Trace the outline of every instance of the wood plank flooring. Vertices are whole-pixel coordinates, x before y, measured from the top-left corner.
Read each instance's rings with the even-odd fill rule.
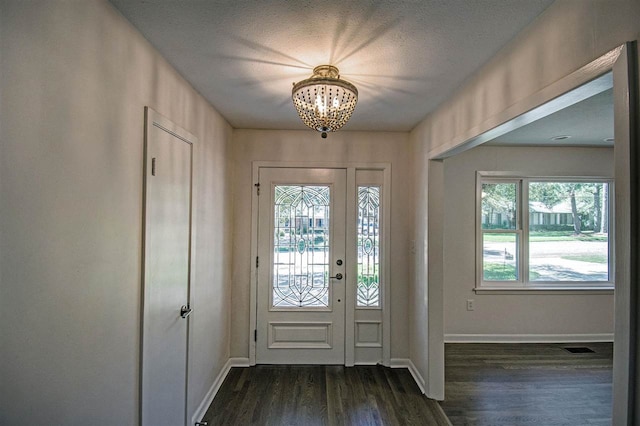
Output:
[[[331,366],[283,366],[262,365],[248,368],[232,368],[203,419],[210,425],[424,425],[448,425],[449,423],[436,402],[423,396],[407,369],[392,369],[381,366],[359,366],[355,367]]]
[[[445,401],[440,403],[451,422],[455,425],[611,425],[612,365],[613,344],[609,343],[588,343],[584,344],[445,344]],[[586,346],[596,352],[571,354],[564,347]]]

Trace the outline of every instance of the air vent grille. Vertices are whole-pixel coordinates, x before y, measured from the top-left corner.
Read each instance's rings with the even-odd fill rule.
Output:
[[[593,353],[595,352],[591,349],[587,347],[565,347],[564,349],[569,352],[574,354],[587,353]]]

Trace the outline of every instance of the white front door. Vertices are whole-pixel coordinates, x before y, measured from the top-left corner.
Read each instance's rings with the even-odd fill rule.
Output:
[[[143,311],[142,346],[141,425],[185,425],[186,405],[188,306],[190,275],[192,144],[195,138],[152,110],[148,108],[145,159],[145,197]]]
[[[258,304],[256,338],[256,362],[262,364],[344,364],[345,316],[345,229],[346,169],[259,168],[260,193],[258,211]]]

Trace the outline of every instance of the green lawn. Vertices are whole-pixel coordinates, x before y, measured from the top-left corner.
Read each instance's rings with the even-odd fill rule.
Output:
[[[515,266],[508,264],[488,262],[484,264],[484,281],[513,281],[517,280],[517,275]],[[539,278],[539,273],[530,270],[530,280],[533,281]]]
[[[609,237],[605,234],[595,234],[592,232],[585,232],[579,235],[576,235],[571,232],[563,231],[531,231],[529,240],[533,242],[560,241],[607,241]],[[515,238],[514,234],[484,233],[484,241],[489,242],[514,242]]]
[[[517,274],[515,266],[509,264],[495,263],[484,263],[484,280],[489,281],[512,281],[517,280]]]
[[[592,263],[607,264],[608,260],[606,255],[594,254],[579,254],[575,255],[567,255],[561,256],[562,259],[579,261]]]
[[[608,235],[590,232],[584,232],[579,235],[576,235],[571,232],[563,231],[538,231],[534,232],[530,232],[530,241],[608,241]]]

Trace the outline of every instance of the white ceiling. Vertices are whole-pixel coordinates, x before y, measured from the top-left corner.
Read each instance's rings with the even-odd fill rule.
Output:
[[[310,77],[313,67],[323,64],[335,65],[340,69],[342,77],[357,85],[360,94],[357,109],[344,130],[370,130],[409,131],[464,83],[466,79],[546,8],[553,0],[425,0],[389,1],[337,0],[320,1],[298,0],[110,0],[120,11],[203,96],[236,128],[285,129],[304,129],[291,103],[292,83]]]
[[[613,146],[614,124],[613,89],[611,88],[600,93],[583,100],[545,117],[539,120],[518,128],[487,143],[491,145],[522,145],[545,146]],[[569,138],[558,140],[553,139],[558,136],[569,136]]]

